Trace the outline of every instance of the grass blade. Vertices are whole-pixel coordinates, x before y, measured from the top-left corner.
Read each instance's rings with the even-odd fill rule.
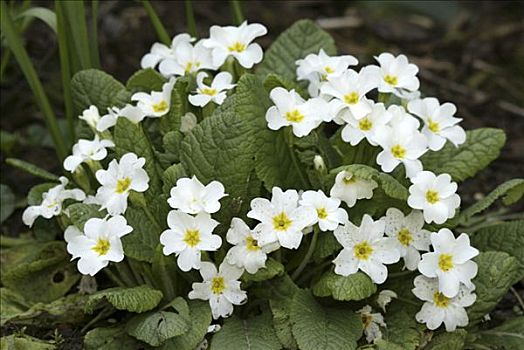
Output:
[[[189,33],[191,36],[196,38],[198,36],[195,21],[193,9],[191,0],[185,0],[185,6],[186,20]]]
[[[91,5],[91,21],[89,41],[91,54],[91,58],[93,63],[96,67],[100,67],[100,59],[98,45],[98,33],[97,29],[98,21],[98,0],[92,0]]]
[[[87,26],[85,15],[85,8],[83,0],[79,0],[77,1],[58,1],[61,6],[63,6],[64,14],[68,24],[76,51],[80,61],[82,69],[94,68],[91,58]]]
[[[236,25],[240,25],[244,20],[244,16],[243,16],[241,7],[240,2],[239,0],[230,0],[230,4],[233,15],[233,18]]]
[[[148,0],[142,0],[142,3],[154,27],[158,37],[161,42],[169,46],[171,42],[170,36],[168,34],[165,28],[154,9]]]

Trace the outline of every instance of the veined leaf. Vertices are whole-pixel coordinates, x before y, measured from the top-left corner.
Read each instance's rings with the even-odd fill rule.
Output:
[[[159,73],[155,70],[151,68],[147,68],[138,71],[133,74],[128,80],[126,84],[126,88],[130,91],[137,92],[139,91],[149,93],[152,91],[162,91],[162,86],[167,80]]]
[[[284,266],[279,262],[273,258],[269,258],[266,262],[266,267],[260,269],[254,274],[250,274],[246,271],[242,276],[242,280],[246,282],[258,282],[270,279],[282,274],[284,271]]]
[[[95,328],[87,333],[84,338],[84,342],[85,350],[106,350],[129,349],[138,349],[143,348],[144,344],[133,338],[126,333],[123,326],[112,326],[114,327],[100,328]]]
[[[85,308],[87,313],[92,313],[100,302],[105,299],[113,306],[117,309],[122,310],[126,310],[132,312],[140,313],[151,310],[158,305],[163,296],[161,292],[146,285],[130,288],[117,287],[100,291],[95,293],[90,296]]]
[[[483,346],[486,348],[497,348],[503,344],[506,349],[520,349],[524,341],[524,316],[519,316],[505,322],[494,328],[475,333],[476,338],[474,344],[478,344]]]
[[[467,334],[466,330],[462,329],[459,329],[453,332],[446,332],[439,334],[433,338],[426,348],[429,350],[463,350]]]
[[[313,293],[317,296],[323,297],[332,296],[335,300],[348,301],[354,300],[356,301],[364,299],[375,293],[377,289],[376,286],[366,274],[360,272],[347,276],[340,276],[331,271],[327,271],[313,287]]]
[[[85,222],[92,218],[101,218],[105,217],[106,213],[105,211],[99,211],[100,207],[98,205],[92,204],[75,203],[67,207],[69,213],[69,217],[71,221],[79,230],[83,231]]]
[[[23,160],[12,158],[7,158],[6,163],[16,168],[26,172],[30,174],[41,178],[45,180],[59,182],[59,177],[31,163],[27,162]]]

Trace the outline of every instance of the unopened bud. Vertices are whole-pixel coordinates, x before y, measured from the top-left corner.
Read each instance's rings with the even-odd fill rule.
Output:
[[[319,171],[320,172],[325,172],[326,170],[326,166],[322,156],[316,154],[313,161],[315,170]]]

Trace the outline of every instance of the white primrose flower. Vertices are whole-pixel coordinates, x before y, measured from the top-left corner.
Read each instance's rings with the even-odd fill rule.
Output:
[[[243,273],[243,269],[238,268],[225,262],[220,265],[218,271],[213,263],[207,262],[202,262],[201,267],[199,271],[204,281],[200,283],[197,282],[192,284],[193,290],[188,293],[189,299],[209,300],[212,313],[214,319],[221,317],[229,317],[233,311],[233,305],[243,305],[247,300],[247,293],[239,288],[241,284],[238,280]]]
[[[401,211],[395,208],[389,208],[386,213],[385,220],[386,224],[385,228],[385,232],[387,236],[394,238],[394,244],[396,249],[400,252],[400,256],[404,259],[405,266],[408,270],[412,271],[416,270],[421,258],[419,251],[429,251],[430,241],[430,232],[422,228],[425,222],[421,211],[412,211],[409,215],[405,216]]]
[[[121,237],[126,235],[133,231],[132,227],[128,225],[126,220],[122,215],[102,219],[98,218],[92,218],[87,221],[84,226],[84,233],[74,226],[69,226],[64,233],[64,237],[67,244],[67,250],[72,256],[72,260],[79,258],[77,266],[80,273],[93,276],[99,271],[111,262],[121,262],[124,258],[124,253],[121,241]]]
[[[164,246],[163,252],[166,256],[175,253],[177,257],[177,264],[182,271],[186,272],[192,269],[200,269],[201,263],[201,251],[215,251],[222,245],[222,240],[220,236],[213,234],[213,231],[219,223],[211,218],[210,214],[202,212],[194,216],[175,210],[173,210],[168,213],[167,221],[169,228],[162,233],[160,237],[160,243]]]
[[[362,119],[372,111],[370,101],[365,98],[366,94],[373,89],[376,85],[368,69],[362,68],[359,73],[351,69],[346,70],[344,73],[336,76],[330,76],[327,81],[321,86],[320,90],[321,94],[333,97],[339,101],[341,109],[349,109],[354,118],[358,120]]]
[[[415,64],[409,63],[407,57],[403,55],[394,56],[390,53],[383,53],[374,58],[380,63],[380,67],[370,66],[373,72],[376,74],[378,82],[378,91],[385,93],[397,93],[399,90],[418,91],[420,83],[417,77],[418,68]]]
[[[95,134],[95,138],[93,140],[89,140],[81,139],[73,146],[72,151],[73,154],[67,157],[64,161],[63,165],[65,170],[72,172],[76,170],[81,163],[85,162],[98,161],[103,160],[107,156],[107,152],[106,147],[113,147],[116,145],[110,140],[100,140],[99,136]]]
[[[443,148],[447,139],[457,146],[464,143],[466,139],[466,132],[457,124],[463,119],[452,117],[456,112],[456,108],[454,104],[448,102],[440,105],[438,99],[429,97],[428,98],[413,100],[408,103],[408,110],[423,120],[425,124],[421,132],[428,138],[429,150],[437,151]]]
[[[131,98],[132,101],[137,101],[137,107],[141,109],[145,116],[152,117],[160,117],[168,113],[170,109],[171,99],[171,95],[175,82],[175,78],[171,78],[169,81],[163,84],[161,92],[153,91],[150,94],[142,92],[138,92],[132,95]]]
[[[388,271],[385,264],[391,264],[397,262],[400,258],[400,254],[394,246],[394,240],[388,237],[384,237],[385,223],[382,219],[375,221],[369,215],[365,214],[362,219],[360,227],[356,226],[350,222],[343,226],[339,226],[334,232],[337,241],[343,246],[342,250],[333,262],[335,265],[334,273],[344,276],[348,276],[355,273],[360,270],[370,276],[374,283],[381,284],[386,280]]]
[[[359,199],[368,199],[372,198],[374,189],[378,187],[378,184],[373,180],[369,180],[360,178],[347,171],[340,171],[337,175],[333,186],[330,191],[330,197],[337,198],[343,200],[350,208],[354,206]]]
[[[293,134],[298,137],[302,137],[308,135],[314,129],[320,125],[322,121],[328,121],[331,119],[328,113],[328,105],[326,101],[320,98],[313,98],[306,101],[294,90],[288,91],[280,87],[271,90],[270,97],[275,105],[270,107],[267,111],[265,116],[269,129],[273,130],[277,130],[285,126],[292,126]]]
[[[377,297],[376,300],[377,305],[385,312],[386,312],[386,306],[391,302],[393,298],[398,298],[397,294],[393,291],[389,290],[382,290]]]
[[[127,200],[130,191],[145,192],[149,187],[149,176],[143,168],[145,162],[145,158],[138,158],[136,154],[132,153],[123,154],[119,162],[115,159],[110,162],[107,170],[98,170],[95,175],[97,180],[102,185],[98,189],[96,195],[96,199],[101,205],[101,209],[107,209],[108,213],[113,216],[124,213],[127,208]]]
[[[372,308],[368,304],[361,309],[356,312],[360,314],[366,338],[367,343],[373,343],[377,340],[382,339],[382,333],[380,327],[386,328],[386,324],[383,317],[380,313],[372,313]]]
[[[415,296],[425,302],[420,310],[415,316],[416,320],[421,323],[425,323],[428,329],[433,330],[437,329],[443,322],[447,332],[452,332],[458,327],[466,327],[469,321],[465,308],[470,306],[476,301],[476,294],[472,293],[476,287],[473,286],[469,287],[462,285],[455,297],[446,297],[443,293],[439,291],[439,284],[436,278],[429,278],[422,276],[417,276],[414,280],[415,288],[411,290]]]
[[[192,95],[188,96],[189,101],[193,106],[203,107],[210,102],[213,102],[220,106],[223,103],[227,96],[227,91],[233,88],[237,85],[232,83],[233,76],[227,72],[221,72],[215,76],[210,86],[206,85],[203,81],[206,76],[207,78],[207,73],[203,72],[198,73],[196,80],[197,84],[196,95]]]
[[[479,254],[478,250],[470,245],[469,235],[462,233],[457,239],[448,228],[444,228],[436,233],[431,233],[431,240],[434,250],[433,252],[423,254],[417,269],[425,276],[432,278],[438,278],[438,288],[446,297],[451,298],[457,295],[461,282],[469,288],[473,287],[471,280],[476,276],[478,269],[477,264],[471,259]]]
[[[309,54],[304,59],[296,60],[297,68],[296,72],[297,76],[297,80],[309,80],[308,93],[313,97],[318,96],[321,83],[326,81],[330,77],[340,75],[350,67],[358,64],[358,60],[354,57],[350,55],[338,56],[328,56],[322,48],[318,54]]]
[[[225,258],[227,262],[240,268],[245,268],[248,273],[253,274],[257,272],[261,268],[265,267],[265,263],[267,259],[267,254],[279,248],[278,244],[274,243],[262,246],[259,243],[254,237],[252,231],[242,219],[237,218],[233,218],[231,222],[231,226],[227,233],[226,238],[228,242],[234,246],[229,249]]]
[[[195,40],[195,39],[185,32],[174,37],[170,47],[160,43],[154,43],[151,48],[149,53],[143,56],[141,60],[141,68],[153,68],[164,60],[167,59],[176,57],[176,48],[180,45],[186,43],[188,44]]]
[[[205,69],[213,70],[219,68],[213,65],[211,53],[211,50],[203,46],[203,42],[201,41],[193,45],[189,42],[183,42],[179,44],[174,49],[175,53],[174,57],[165,58],[159,65],[159,70],[161,74],[167,77],[175,75],[180,76],[197,72],[200,70],[207,70]]]
[[[393,171],[400,163],[404,164],[406,171],[406,176],[410,178],[414,176],[422,170],[422,164],[419,159],[423,154],[427,152],[427,140],[425,136],[418,131],[419,121],[405,112],[404,108],[400,106],[389,106],[388,111],[394,116],[389,125],[383,126],[376,130],[374,136],[375,142],[380,145],[383,150],[378,155],[376,161],[381,167],[382,171],[389,173]]]
[[[213,181],[204,186],[194,175],[192,178],[181,178],[177,180],[176,186],[172,187],[170,193],[170,198],[167,200],[169,205],[174,209],[178,209],[186,213],[193,214],[197,214],[201,212],[216,213],[220,208],[220,199],[226,196],[224,186],[218,181]]]
[[[69,190],[64,188],[68,183],[68,179],[65,177],[59,177],[60,184],[50,189],[42,194],[42,202],[38,205],[33,205],[26,208],[23,213],[22,218],[24,224],[31,227],[38,216],[41,216],[47,219],[57,216],[62,212],[62,205],[65,200],[70,199],[81,201],[85,199],[85,193],[79,189],[73,189]]]
[[[456,183],[451,181],[451,176],[448,174],[441,174],[437,176],[433,173],[429,171],[421,171],[415,177],[411,178],[412,185],[409,188],[409,196],[407,202],[410,207],[414,209],[419,209],[423,211],[424,218],[427,223],[434,222],[438,224],[444,223],[447,219],[455,216],[455,211],[460,205],[461,200],[459,196],[456,192],[458,187]]]
[[[116,125],[118,118],[121,117],[128,119],[131,123],[137,124],[143,120],[147,116],[143,109],[137,106],[134,106],[130,104],[126,104],[123,108],[113,107],[107,109],[108,113],[101,118],[98,123],[96,129],[98,132],[102,132]]]
[[[337,228],[341,224],[348,222],[348,213],[342,208],[340,208],[341,201],[336,198],[330,198],[326,196],[322,190],[315,191],[306,191],[301,195],[301,199],[299,200],[299,204],[306,207],[312,207],[316,212],[316,218],[315,223],[318,222],[321,231],[332,231]]]
[[[254,236],[258,243],[263,246],[272,243],[279,242],[281,246],[290,249],[297,249],[301,242],[303,235],[302,230],[315,222],[316,216],[316,211],[311,207],[304,207],[298,205],[299,196],[296,190],[288,190],[284,192],[278,187],[273,187],[271,201],[264,198],[256,198],[251,201],[251,210],[247,213],[247,217],[255,219],[262,222],[254,228]]]
[[[101,118],[98,108],[94,105],[91,105],[89,108],[85,109],[79,117],[79,119],[84,120],[92,130],[97,130],[98,128],[97,127],[99,122]]]
[[[374,135],[376,130],[386,125],[392,118],[392,114],[388,111],[386,109],[383,103],[373,103],[369,99],[372,111],[360,120],[355,119],[351,113],[343,112],[343,118],[348,124],[342,129],[341,136],[344,141],[349,143],[354,146],[361,142],[365,137],[371,145],[377,146]]]
[[[239,63],[242,67],[250,69],[256,64],[262,61],[263,55],[262,48],[257,44],[251,42],[256,38],[265,35],[267,31],[266,27],[261,24],[256,23],[248,25],[246,20],[238,27],[230,26],[221,27],[215,25],[210,28],[210,38],[202,40],[204,47],[211,49],[212,53],[213,65],[219,67],[224,63],[228,56],[233,56]]]

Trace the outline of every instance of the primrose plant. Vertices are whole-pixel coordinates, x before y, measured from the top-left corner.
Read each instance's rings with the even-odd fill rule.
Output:
[[[244,22],[239,26],[211,26],[208,38],[198,40],[185,33],[175,36],[170,45],[155,43],[140,62],[141,68],[124,85],[99,70],[80,71],[72,80],[73,97],[80,116],[78,132],[81,136],[63,165],[71,181],[62,176],[59,184],[40,187],[39,200],[24,211],[24,222],[31,227],[38,216],[58,219],[70,255],[80,274],[94,276],[104,288],[87,297],[89,312],[102,308],[108,317],[115,310],[128,311],[114,315],[122,322],[112,328],[114,341],[140,347],[191,350],[211,342],[212,349],[350,349],[376,347],[380,349],[413,349],[449,342],[461,344],[487,341],[480,323],[513,284],[522,277],[522,221],[493,225],[478,215],[503,195],[505,205],[518,201],[523,191],[523,179],[509,180],[476,204],[462,210],[458,183],[474,175],[496,158],[505,140],[502,131],[493,129],[463,130],[456,105],[430,97],[421,97],[418,67],[401,54],[381,53],[367,66],[352,55],[337,55],[332,37],[309,21],[299,21],[281,35],[264,54],[256,39],[267,33],[266,26]],[[512,248],[501,243],[518,225],[521,235]],[[100,322],[86,335],[86,342],[93,341],[105,326]]]

